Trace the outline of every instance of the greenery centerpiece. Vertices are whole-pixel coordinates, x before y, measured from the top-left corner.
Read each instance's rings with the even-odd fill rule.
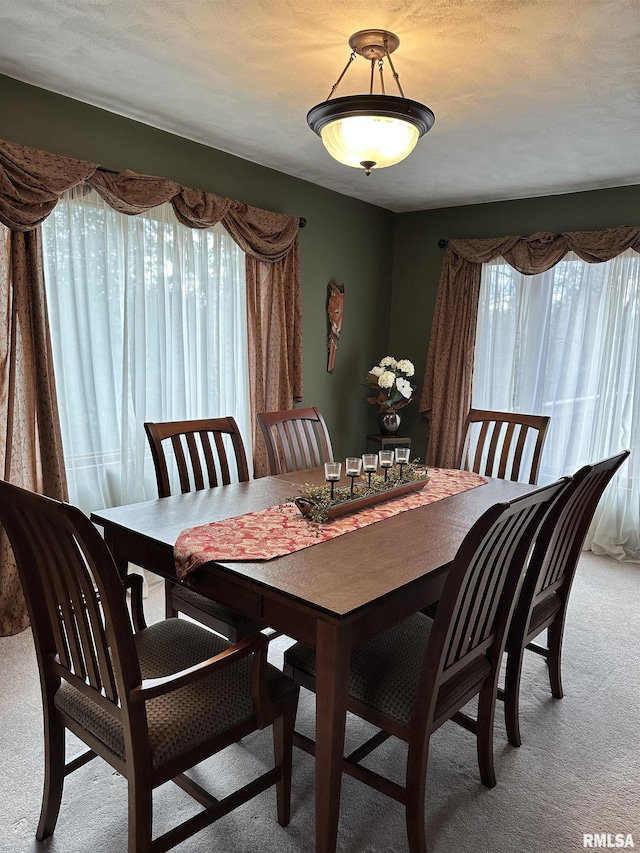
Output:
[[[330,511],[339,508],[345,512],[349,512],[349,505],[356,501],[360,504],[365,503],[367,498],[371,498],[371,502],[389,492],[388,498],[395,497],[394,493],[402,491],[401,487],[409,487],[415,484],[417,488],[429,481],[428,470],[417,460],[416,460],[399,467],[388,469],[387,479],[377,474],[372,475],[370,489],[367,482],[359,483],[352,493],[350,486],[334,488],[332,499],[330,485],[305,484],[299,487],[299,495],[293,499],[304,516],[309,520],[316,523],[325,523],[328,519]]]

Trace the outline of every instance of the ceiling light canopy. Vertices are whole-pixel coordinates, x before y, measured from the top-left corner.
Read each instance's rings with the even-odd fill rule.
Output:
[[[424,134],[431,128],[435,120],[434,113],[421,103],[405,98],[390,55],[399,45],[399,38],[391,32],[376,29],[361,31],[351,36],[349,42],[352,52],[345,68],[332,88],[327,100],[313,107],[307,115],[307,123],[321,138],[330,155],[343,164],[358,168],[362,167],[368,176],[372,169],[394,165],[407,157]],[[356,55],[362,56],[371,62],[370,93],[331,99]],[[384,63],[386,58],[401,96],[385,94]],[[377,65],[381,92],[375,95],[373,91]]]

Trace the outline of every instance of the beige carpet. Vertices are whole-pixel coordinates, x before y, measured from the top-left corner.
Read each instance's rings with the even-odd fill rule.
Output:
[[[581,560],[568,617],[564,655],[565,698],[557,702],[549,693],[545,662],[536,655],[527,655],[522,697],[522,748],[509,747],[499,713],[494,744],[498,785],[491,792],[479,783],[473,736],[450,722],[433,737],[428,776],[427,831],[431,853],[569,853],[583,849],[583,833],[632,833],[636,848],[640,848],[640,565],[620,563],[586,553]],[[126,853],[127,798],[125,781],[99,758],[67,778],[60,817],[54,836],[41,845],[34,841],[42,787],[42,737],[38,675],[29,632],[0,640],[0,852],[5,853]],[[285,830],[275,820],[275,793],[273,788],[175,849],[181,853],[296,853],[313,850],[314,816],[314,759],[296,750],[291,824]],[[402,807],[355,781],[344,777],[338,849],[342,853],[392,853],[407,850]],[[268,763],[272,740],[268,731],[257,733],[196,769],[200,781],[223,794],[229,779],[248,778]],[[158,790],[154,799],[158,832],[199,808],[171,784]],[[372,766],[401,777],[405,747],[391,740],[369,759]],[[302,691],[298,728],[313,731],[314,697]],[[155,589],[146,604],[151,618],[160,617],[161,588]],[[348,745],[357,743],[363,724],[348,718]],[[285,640],[274,642],[270,658],[280,664]]]

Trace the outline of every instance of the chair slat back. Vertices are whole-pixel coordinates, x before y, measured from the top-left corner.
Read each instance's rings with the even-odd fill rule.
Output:
[[[83,691],[92,693],[100,705],[120,703],[118,685],[125,678],[127,686],[139,683],[140,675],[125,598],[115,565],[102,539],[86,516],[74,507],[27,491],[0,480],[0,517],[13,549],[30,616],[38,658],[50,678],[62,675]]]
[[[256,414],[262,432],[267,450],[269,468],[272,475],[292,472],[320,466],[329,461],[333,461],[333,454],[330,437],[323,416],[316,407],[310,407],[301,409]]]
[[[463,439],[458,456],[458,467],[488,476],[517,481],[521,479],[532,484],[537,482],[542,452],[550,420],[548,416],[521,414],[472,409],[468,414],[463,430]],[[522,473],[522,468],[524,460],[530,460],[529,470]]]
[[[433,642],[440,645],[440,651],[431,649],[430,656],[435,655],[428,665],[433,676],[445,680],[482,654],[490,654],[496,662],[502,653],[504,634],[515,605],[515,596],[522,580],[527,559],[533,539],[551,505],[570,480],[566,478],[506,503],[498,504],[488,510],[474,525],[464,539],[451,566],[438,607],[433,630]]]
[[[584,466],[573,476],[573,481],[559,503],[558,510],[546,520],[540,532],[532,556],[529,569],[537,578],[535,592],[538,596],[549,589],[570,586],[572,581],[585,538],[603,492],[617,471],[630,454],[628,450],[594,464]]]
[[[172,478],[170,474],[170,462],[175,465],[180,491],[184,493],[228,484],[233,481],[244,482],[250,480],[245,448],[235,419],[231,417],[156,423],[148,422],[144,424],[154,462],[159,498],[172,495]]]

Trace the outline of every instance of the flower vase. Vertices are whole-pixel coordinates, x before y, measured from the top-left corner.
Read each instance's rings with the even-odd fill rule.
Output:
[[[401,421],[401,417],[397,410],[391,409],[378,412],[378,421],[380,434],[388,436],[396,435],[399,429]]]

